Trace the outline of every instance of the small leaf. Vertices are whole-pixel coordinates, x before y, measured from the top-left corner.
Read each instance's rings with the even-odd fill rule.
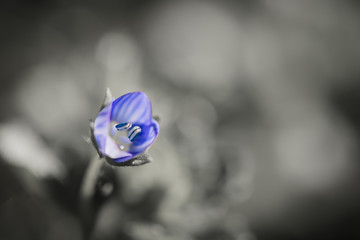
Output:
[[[108,164],[115,166],[138,166],[143,165],[149,163],[153,161],[153,159],[149,154],[143,153],[145,154],[140,155],[125,162],[120,162],[118,163],[113,161],[113,159],[109,158],[105,158]]]
[[[153,117],[154,121],[155,119],[159,124],[160,122],[160,116],[156,115],[154,116]]]
[[[110,88],[106,88],[105,94],[105,98],[102,105],[100,109],[100,111],[113,101],[112,93],[111,92]]]

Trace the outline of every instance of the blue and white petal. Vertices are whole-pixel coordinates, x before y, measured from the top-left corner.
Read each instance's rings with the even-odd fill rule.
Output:
[[[146,124],[150,124],[152,119],[151,112],[151,104],[149,99],[144,92],[135,92],[129,93],[124,95],[117,99],[113,103],[113,108],[111,116],[111,120],[121,123],[126,122],[130,122],[134,125]]]
[[[142,130],[138,135],[131,146],[129,150],[129,152],[135,155],[139,154],[143,152],[153,143],[159,132],[159,124],[153,119],[152,118],[151,125],[140,126]]]
[[[95,120],[94,125],[94,136],[97,143],[99,149],[105,156],[116,159],[120,159],[129,158],[129,159],[133,156],[131,153],[127,152],[121,151],[118,146],[109,134],[110,122],[111,124],[110,118],[112,110],[112,105],[111,103],[101,110]]]

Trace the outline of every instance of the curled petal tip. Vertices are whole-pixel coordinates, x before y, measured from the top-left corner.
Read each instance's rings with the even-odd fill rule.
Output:
[[[153,115],[153,119],[157,122],[160,123],[160,116],[156,115],[154,117]]]
[[[104,102],[105,104],[107,100],[108,101],[111,101],[113,97],[112,98],[112,94],[111,91],[109,87],[107,87],[105,91],[105,102]],[[108,103],[110,102],[107,102]]]
[[[101,107],[101,110],[106,106],[110,104],[114,99],[113,100],[112,94],[110,88],[106,88],[105,93],[105,97],[103,103]]]
[[[89,125],[91,130],[95,129],[94,128],[94,121],[91,119],[90,118]]]

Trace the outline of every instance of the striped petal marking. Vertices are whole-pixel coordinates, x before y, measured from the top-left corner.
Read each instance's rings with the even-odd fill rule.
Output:
[[[128,134],[128,137],[131,142],[133,142],[137,136],[138,136],[141,131],[141,128],[138,126],[133,126],[135,127],[131,128]]]
[[[120,123],[116,125],[115,124],[115,128],[119,131],[127,130],[131,128],[132,127],[132,123],[130,122],[126,122],[124,123]]]

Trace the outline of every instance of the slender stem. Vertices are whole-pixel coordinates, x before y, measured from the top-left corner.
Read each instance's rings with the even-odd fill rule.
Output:
[[[96,184],[102,167],[104,163],[96,154],[91,160],[85,172],[82,183],[80,188],[79,205],[80,212],[83,224],[83,239],[86,240],[90,237],[95,221],[96,210],[93,205],[94,205],[93,201],[96,190]]]

